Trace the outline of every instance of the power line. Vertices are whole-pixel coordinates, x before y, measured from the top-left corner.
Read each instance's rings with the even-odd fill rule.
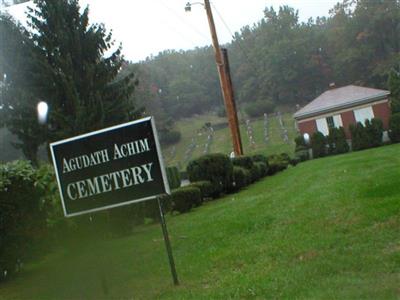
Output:
[[[188,26],[193,30],[199,35],[208,41],[209,41],[209,37],[207,36],[203,33],[197,28],[192,24],[188,22],[183,18],[175,11],[164,3],[165,2],[161,0],[157,0],[168,10],[184,24]]]
[[[216,12],[219,18],[222,22],[230,34],[233,40],[231,41],[233,42],[235,38],[235,35],[234,35],[218,10],[212,2],[211,4],[213,8]],[[255,68],[256,66],[253,61],[249,58],[245,49],[243,49],[241,43],[243,42],[240,40],[236,40],[237,42],[237,44],[240,50],[244,56],[246,61]]]

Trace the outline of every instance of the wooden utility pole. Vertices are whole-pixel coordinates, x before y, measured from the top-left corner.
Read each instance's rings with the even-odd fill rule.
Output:
[[[236,108],[234,101],[234,97],[229,71],[229,64],[227,67],[227,54],[225,61],[219,44],[216,31],[212,13],[209,0],[204,0],[204,6],[206,10],[209,25],[212,38],[213,47],[215,52],[215,56],[220,82],[222,92],[231,133],[232,140],[234,152],[236,156],[243,155],[243,151],[242,146]]]

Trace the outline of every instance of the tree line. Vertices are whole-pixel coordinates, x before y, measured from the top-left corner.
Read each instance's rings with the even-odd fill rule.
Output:
[[[338,86],[353,84],[378,88],[387,88],[388,73],[399,63],[400,23],[400,2],[396,0],[361,0],[355,1],[345,0],[332,8],[329,17],[319,17],[300,23],[298,11],[285,5],[276,10],[266,7],[263,19],[253,25],[244,27],[234,35],[233,41],[225,46],[229,52],[231,68],[237,103],[241,107],[251,104],[267,102],[279,107],[288,107],[292,110],[298,105],[304,105],[327,89],[330,83],[334,82]],[[223,106],[212,47],[203,47],[187,51],[165,51],[140,63],[132,64],[128,67],[140,73],[139,80],[138,102],[148,107],[151,113],[170,116],[174,119],[208,111],[217,111]]]

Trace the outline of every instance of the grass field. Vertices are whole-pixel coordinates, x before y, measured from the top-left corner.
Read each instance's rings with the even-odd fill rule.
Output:
[[[400,299],[400,144],[370,150],[310,161],[263,180],[240,192],[206,204],[190,213],[167,217],[174,255],[181,284],[177,288],[172,285],[160,227],[156,224],[138,227],[133,235],[125,238],[70,245],[36,263],[25,266],[25,271],[16,278],[0,285],[0,299],[215,299],[274,298],[299,299]]]
[[[294,140],[296,133],[294,126],[294,120],[291,113],[287,113],[282,115],[285,126],[288,131],[289,143],[285,143],[281,135],[281,129],[276,116],[271,114],[269,117],[269,124],[268,129],[270,138],[267,144],[264,140],[264,122],[262,118],[251,122],[255,144],[255,146],[252,146],[246,131],[246,124],[241,124],[240,128],[242,139],[243,147],[245,154],[265,153],[266,155],[285,152],[292,155],[294,151]],[[207,134],[198,135],[198,130],[202,128],[206,122],[210,122],[214,126],[218,124],[227,122],[226,118],[221,118],[211,115],[200,115],[187,119],[182,119],[176,123],[176,127],[181,132],[182,136],[181,141],[175,145],[166,147],[163,152],[167,165],[178,165],[179,162],[182,168],[186,165],[185,157],[185,153],[194,138],[197,146],[190,157],[191,160],[204,154],[205,145],[207,140]],[[232,151],[232,147],[229,128],[226,127],[221,129],[215,130],[213,141],[210,148],[210,152],[215,153],[223,153],[229,155]]]

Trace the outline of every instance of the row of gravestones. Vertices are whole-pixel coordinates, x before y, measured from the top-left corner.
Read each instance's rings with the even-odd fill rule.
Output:
[[[268,124],[269,122],[267,113],[264,113],[264,141],[267,145],[269,141],[269,137]]]
[[[207,138],[204,149],[203,153],[206,154],[208,154],[210,150],[211,145],[213,141],[214,134],[214,130],[212,126],[209,126],[208,129]]]
[[[281,131],[282,131],[281,135],[283,140],[285,143],[289,143],[288,131],[285,127],[283,120],[282,115],[278,110],[276,113],[276,116],[280,125]]]
[[[279,111],[275,113],[277,118],[282,132],[281,135],[285,143],[289,143],[288,131],[285,127],[282,116],[282,115]],[[207,137],[206,144],[205,142],[203,153],[207,155],[210,151],[210,148],[213,141],[214,135],[214,130],[212,126],[208,127]],[[245,124],[246,122],[246,132],[248,136],[250,142],[250,146],[255,149],[256,145],[252,126],[250,120],[246,118]],[[184,156],[184,160],[185,164],[190,160],[195,149],[198,146],[194,137],[185,152]],[[264,131],[264,142],[267,144],[269,141],[269,121],[268,114],[264,112],[264,121],[263,125]],[[173,159],[176,155],[176,147],[171,148],[170,159]],[[296,123],[294,126],[296,131],[298,130]],[[178,165],[179,169],[181,167],[181,163],[179,161]]]
[[[248,119],[245,121],[246,125],[246,132],[248,136],[250,144],[251,147],[254,148],[256,147],[256,145],[254,137],[253,129],[251,123],[249,119]]]

